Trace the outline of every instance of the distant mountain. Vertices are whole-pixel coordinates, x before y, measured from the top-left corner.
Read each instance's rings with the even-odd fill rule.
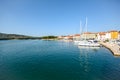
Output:
[[[16,34],[12,34],[0,33],[0,40],[4,40],[15,39],[42,39],[39,37],[35,37],[23,35]]]

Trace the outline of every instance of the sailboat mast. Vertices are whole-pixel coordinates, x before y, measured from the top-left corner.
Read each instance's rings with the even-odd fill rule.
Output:
[[[87,18],[86,16],[86,21],[85,25],[86,29],[85,40],[87,39]]]
[[[80,34],[82,34],[82,22],[80,20]]]
[[[87,31],[87,16],[86,19],[86,26],[85,24],[86,28],[86,33]]]

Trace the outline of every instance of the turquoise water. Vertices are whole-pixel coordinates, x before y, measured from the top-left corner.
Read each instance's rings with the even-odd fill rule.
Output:
[[[119,80],[120,78],[120,57],[114,57],[111,52],[107,49],[103,47],[99,48],[87,48],[79,47],[75,45],[71,42],[53,41],[32,40],[9,40],[3,41],[5,40],[1,41],[0,42],[0,80]]]

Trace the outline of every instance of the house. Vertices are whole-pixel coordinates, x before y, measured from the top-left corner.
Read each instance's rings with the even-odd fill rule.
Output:
[[[111,34],[109,30],[107,33],[106,31],[105,38],[106,39],[111,39]]]
[[[97,39],[101,41],[104,41],[106,38],[106,32],[98,32],[97,35]]]
[[[97,38],[97,34],[96,33],[86,32],[82,34],[81,33],[81,38],[86,39],[96,39]]]
[[[80,34],[76,34],[74,35],[73,36],[73,40],[78,40],[76,41],[80,40]]]
[[[58,36],[59,41],[60,40],[64,39],[65,36]]]
[[[120,30],[118,33],[118,38],[120,41]]]
[[[118,39],[119,38],[118,33],[119,35],[119,32],[115,30],[111,30],[111,31],[106,32],[106,39]]]
[[[109,32],[111,32],[111,39],[118,39],[118,34],[119,32],[114,30]]]
[[[69,36],[64,36],[64,40],[73,40],[73,36],[71,35],[67,35]]]

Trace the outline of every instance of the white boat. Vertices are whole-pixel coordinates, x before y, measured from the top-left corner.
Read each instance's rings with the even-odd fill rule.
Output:
[[[101,47],[97,46],[93,47],[89,46],[78,46],[78,48],[83,49],[99,49]]]
[[[82,40],[76,40],[73,42],[77,45],[82,42],[84,41]]]
[[[78,40],[74,40],[75,45],[77,45],[83,41],[84,40],[80,39]],[[80,20],[80,34],[82,33],[82,25],[81,24],[82,24]]]
[[[74,43],[77,45],[80,41],[75,40]]]
[[[88,40],[90,41],[86,40],[86,37],[85,40],[82,40],[78,41],[78,46],[84,46],[95,47],[99,47],[100,45],[101,44],[97,43],[97,41],[93,40]],[[86,28],[86,33],[87,31],[87,17],[86,20],[86,26],[85,24]]]
[[[79,41],[78,46],[82,46],[91,47],[100,47],[100,45],[101,44],[97,43],[97,41],[93,40],[88,40],[90,41],[84,40],[80,42]]]

